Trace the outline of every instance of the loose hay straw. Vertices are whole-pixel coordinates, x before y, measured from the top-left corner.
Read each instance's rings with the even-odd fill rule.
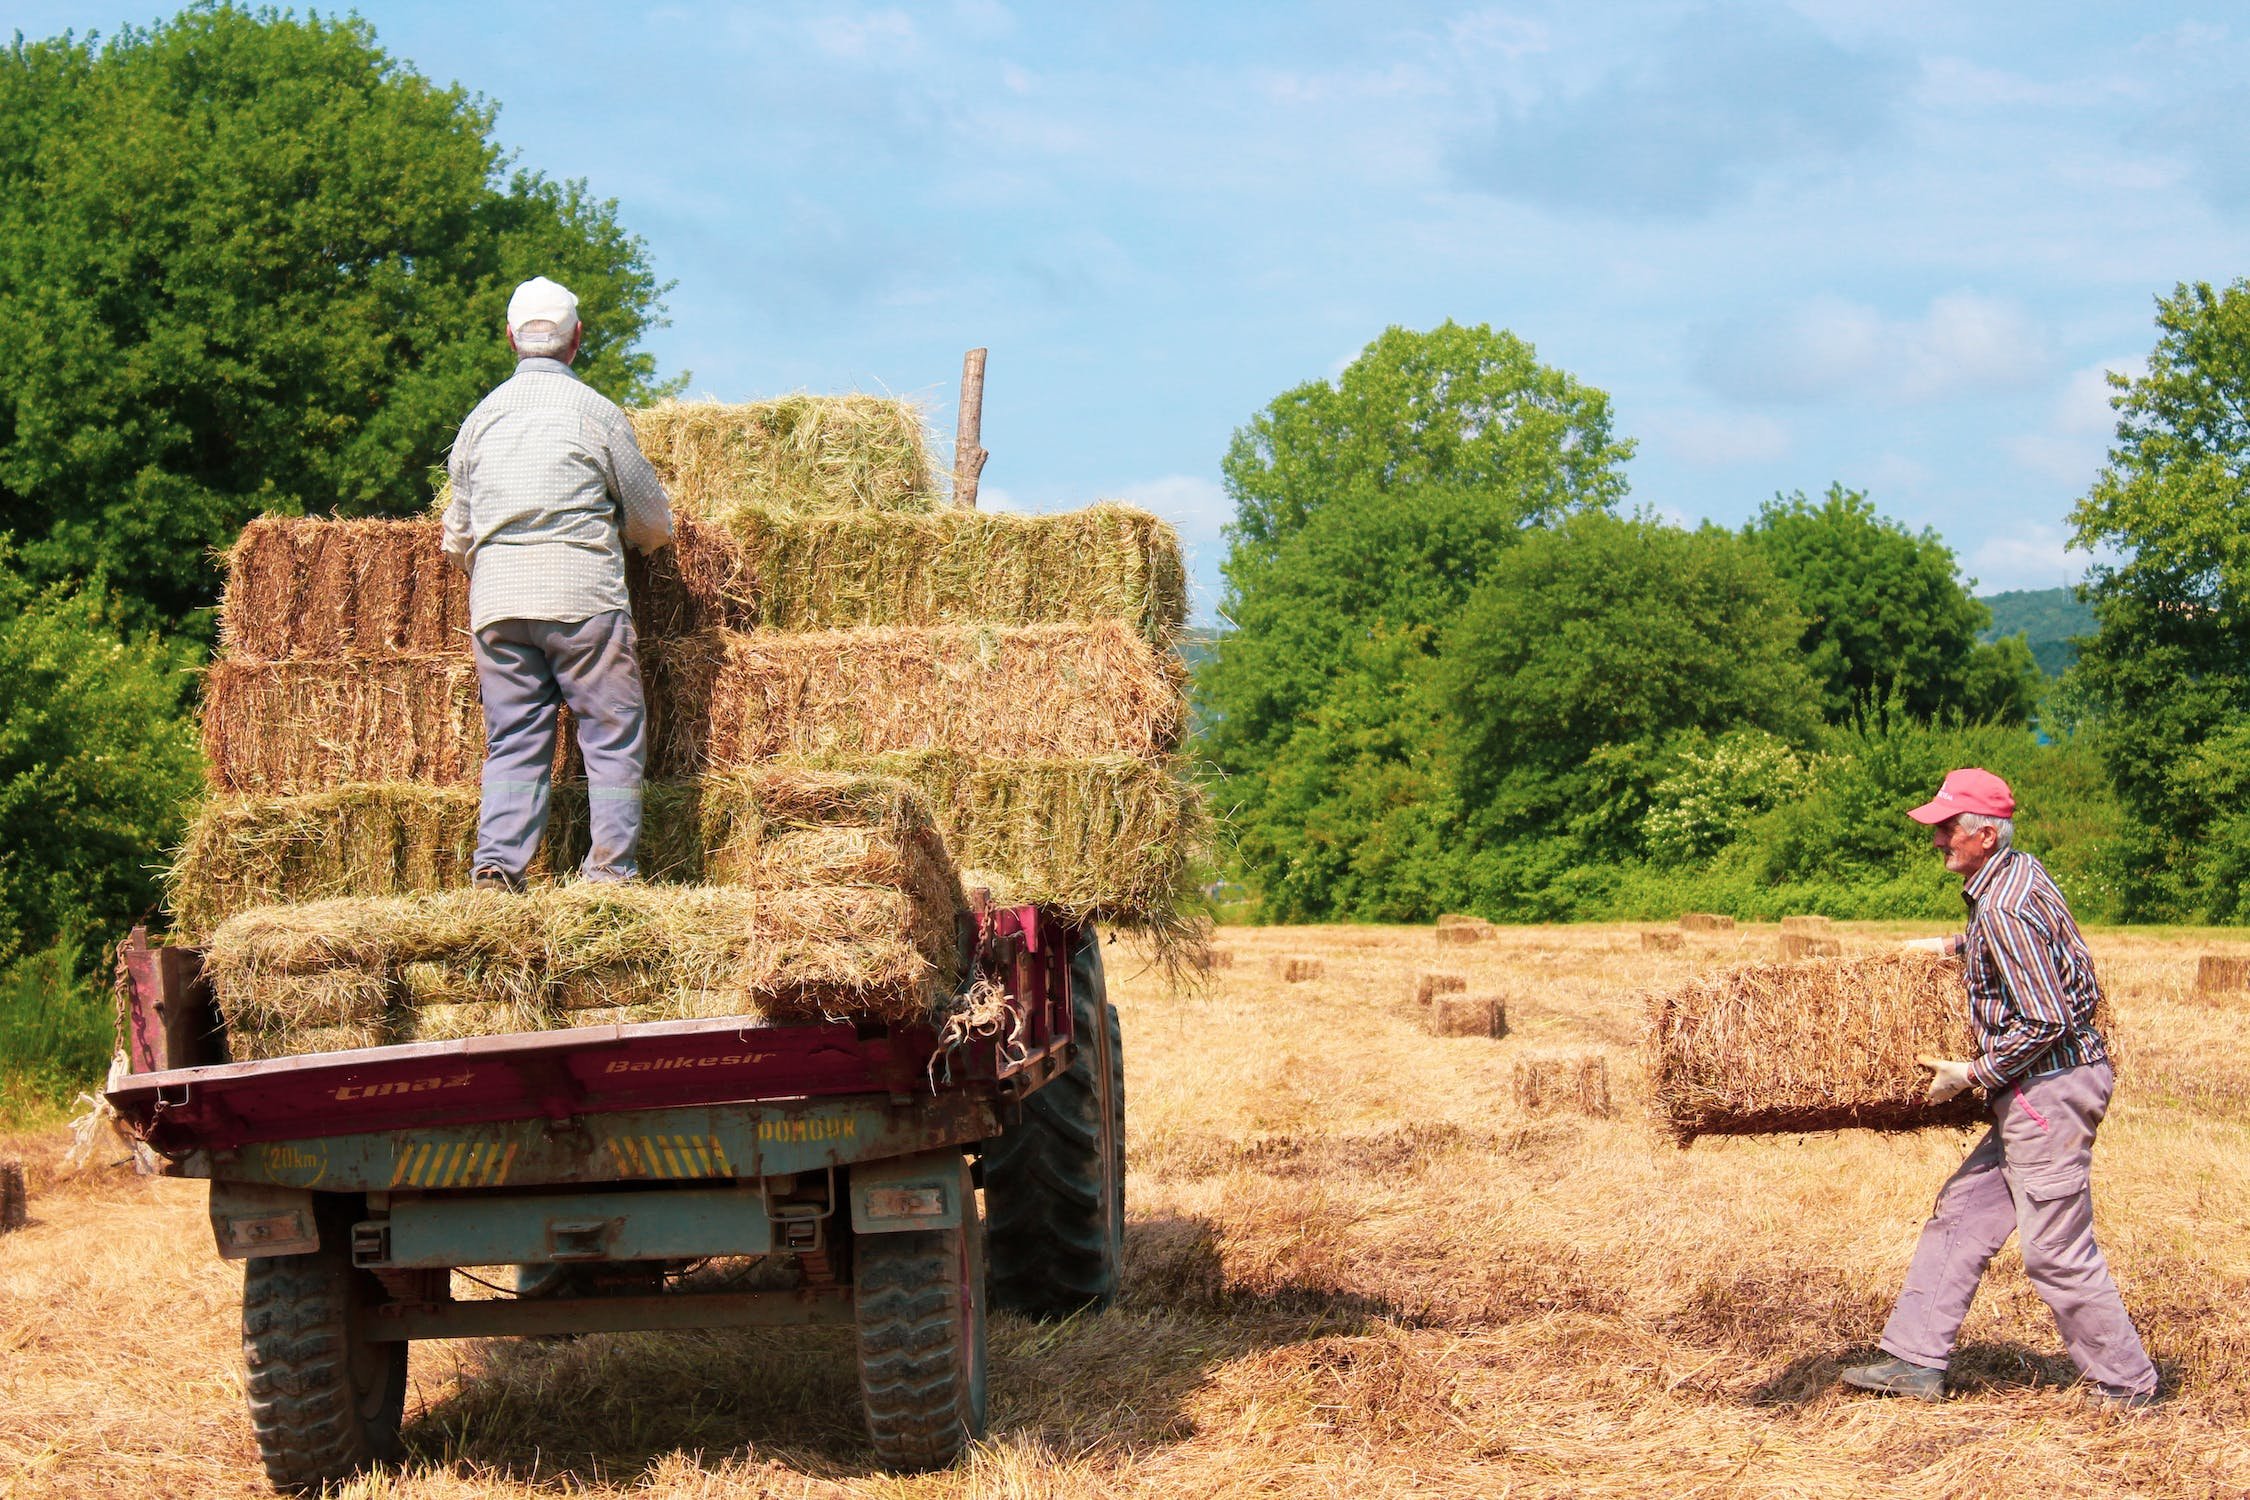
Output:
[[[1652,997],[1649,1038],[1653,1104],[1682,1146],[1700,1135],[1816,1131],[1852,1127],[1898,1130],[1977,1123],[1987,1106],[1971,1092],[1937,1107],[1925,1102],[1929,1074],[1914,1063],[1919,1054],[1956,1058],[1976,1056],[1961,971],[1956,965],[1922,956],[1886,955],[1866,958],[1741,966]]]

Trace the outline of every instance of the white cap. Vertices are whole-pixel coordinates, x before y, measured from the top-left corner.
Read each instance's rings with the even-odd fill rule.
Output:
[[[558,283],[542,275],[520,284],[511,296],[507,311],[507,325],[512,333],[528,323],[543,321],[552,323],[560,334],[565,334],[579,324],[578,302],[574,294]]]

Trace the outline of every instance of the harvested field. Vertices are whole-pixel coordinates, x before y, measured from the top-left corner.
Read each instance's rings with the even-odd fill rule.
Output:
[[[1480,918],[1441,918],[1434,930],[1435,940],[1442,944],[1465,944],[1489,941],[1494,937],[1496,930],[1492,924]]]
[[[1668,951],[1681,949],[1684,945],[1684,936],[1676,931],[1652,930],[1643,930],[1640,935],[1641,948],[1648,950]]]
[[[659,883],[731,885],[773,890],[800,885],[872,885],[907,890],[932,909],[960,904],[959,880],[927,805],[907,783],[890,777],[769,765],[708,776],[692,783],[651,783],[645,790],[640,861],[643,878]],[[463,888],[470,883],[479,809],[478,786],[371,783],[291,796],[215,798],[202,807],[170,872],[167,901],[178,933],[200,941],[225,919],[255,907],[332,898],[406,896]],[[556,787],[547,841],[532,873],[537,881],[576,870],[590,839],[584,784]]]
[[[1301,983],[1321,979],[1325,973],[1325,961],[1317,957],[1302,955],[1288,955],[1273,957],[1268,963],[1273,975],[1285,983]]]
[[[1592,1118],[1608,1118],[1613,1112],[1607,1061],[1602,1055],[1533,1055],[1515,1061],[1511,1074],[1511,1092],[1517,1107],[1530,1117],[1572,1112]]]
[[[604,1010],[607,1019],[648,1021],[741,1015],[758,1021],[831,1016],[909,1021],[926,1015],[954,963],[952,909],[931,910],[899,892],[852,886],[763,891],[732,887],[608,886],[579,883],[515,895],[481,890],[389,899],[344,899],[256,909],[223,923],[212,936],[206,966],[237,1058],[310,1051],[338,1036],[407,1040],[572,1026],[574,1012]]]
[[[1181,666],[1130,629],[1114,625],[829,632],[799,635],[712,633],[650,644],[643,653],[652,727],[651,776],[680,779],[781,755],[838,756],[938,750],[1030,758],[1159,757],[1169,752],[1185,725]],[[207,670],[202,724],[213,789],[223,792],[282,794],[332,788],[348,782],[415,781],[439,784],[475,781],[483,761],[484,735],[474,665],[466,651],[370,660],[217,661]],[[557,779],[569,779],[576,751],[566,735],[558,751]]]
[[[1655,1098],[1683,1146],[1703,1134],[1822,1130],[1851,1126],[1881,1129],[1918,1129],[1934,1124],[1965,1124],[1981,1117],[1984,1103],[1968,1093],[1937,1107],[1924,1102],[1928,1073],[1914,1063],[1919,1054],[1959,1059],[1975,1055],[1959,965],[1920,955],[1886,955],[1856,960],[1743,965],[1652,997],[1650,1021]]]
[[[1340,1047],[1335,986],[1292,987],[1267,974],[1270,957],[1315,954],[1353,994],[1399,996],[1429,959],[1428,928],[1223,928],[1237,966],[1192,993],[1171,994],[1119,944],[1108,967],[1127,1042],[1129,1219],[1122,1305],[1053,1325],[994,1319],[991,1436],[958,1471],[905,1479],[876,1475],[859,1433],[849,1335],[755,1330],[413,1346],[404,1470],[344,1491],[391,1500],[590,1495],[606,1500],[951,1500],[1004,1496],[1059,1500],[1327,1500],[1335,1496],[1621,1500],[1646,1496],[2110,1499],[2208,1500],[2250,1492],[2250,1083],[2250,1014],[2194,997],[2198,935],[2092,932],[2129,1056],[2096,1156],[2097,1231],[2166,1385],[2163,1405],[2125,1420],[2083,1402],[2014,1248],[2002,1251],[1968,1319],[1949,1404],[1875,1401],[1839,1388],[1837,1366],[1869,1358],[1932,1197],[1972,1139],[1952,1131],[1712,1139],[1682,1154],[1651,1123],[1638,1053],[1639,992],[1721,963],[1713,953],[1641,951],[1633,926],[1504,929],[1493,942],[1449,954],[1477,990],[1514,994],[1511,1038],[1486,1045],[1429,1038],[1414,1007],[1356,1006]],[[0,1490],[16,1500],[266,1497],[241,1399],[238,1269],[211,1254],[201,1184],[64,1166],[60,1126],[0,1139],[30,1170],[31,1224],[0,1245]],[[1512,1095],[1516,1060],[1573,1053],[1607,1059],[1614,1114],[1526,1114]],[[1844,926],[1855,942],[1940,929]]]
[[[1828,934],[1834,925],[1829,917],[1818,915],[1792,915],[1783,917],[1779,923],[1783,933],[1804,933],[1818,936]]]
[[[1732,931],[1736,925],[1734,918],[1728,915],[1707,913],[1683,913],[1678,920],[1679,927],[1686,931]]]

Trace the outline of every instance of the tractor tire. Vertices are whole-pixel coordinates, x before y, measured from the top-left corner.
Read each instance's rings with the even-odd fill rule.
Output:
[[[983,1232],[966,1160],[960,1175],[961,1225],[952,1229],[854,1235],[852,1251],[859,1375],[867,1429],[880,1463],[893,1471],[914,1472],[944,1468],[985,1431],[988,1359],[985,1312]]]
[[[375,1276],[350,1264],[349,1214],[323,1213],[320,1249],[310,1255],[250,1258],[245,1264],[242,1319],[248,1402],[257,1443],[271,1485],[283,1492],[310,1493],[377,1464],[395,1462],[403,1455],[399,1440],[407,1380],[407,1342],[373,1342],[365,1336],[372,1309],[385,1296]]]
[[[1116,1010],[1107,1000],[1098,934],[1090,925],[1082,929],[1071,955],[1071,988],[1077,1051],[1069,1069],[1026,1098],[1019,1120],[985,1144],[983,1161],[992,1306],[1038,1318],[1058,1318],[1110,1305],[1118,1291],[1123,1248],[1124,1204],[1124,1082],[1121,1037]]]

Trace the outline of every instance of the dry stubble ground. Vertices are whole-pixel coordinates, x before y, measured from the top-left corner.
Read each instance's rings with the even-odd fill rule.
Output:
[[[991,1439],[954,1473],[901,1480],[873,1473],[859,1438],[852,1366],[842,1337],[728,1333],[416,1347],[407,1471],[360,1480],[351,1495],[944,1496],[1620,1495],[1985,1496],[2250,1494],[2249,1008],[2192,994],[2194,954],[2222,944],[2183,933],[2097,935],[2126,1053],[2119,1099],[2096,1160],[2101,1236],[2165,1379],[2168,1401],[2139,1419],[2088,1406],[2012,1250],[1998,1260],[1965,1334],[1956,1399],[1939,1408],[1844,1395],[1836,1366],[1869,1353],[1931,1195],[1969,1143],[1953,1133],[1705,1141],[1682,1153],[1651,1127],[1636,1046],[1640,988],[1774,948],[1773,928],[1691,936],[1680,952],[1645,951],[1629,927],[1504,929],[1492,943],[1439,947],[1425,929],[1230,929],[1219,936],[1236,957],[1203,995],[1170,995],[1120,947],[1110,957],[1130,1055],[1130,1270],[1120,1307],[1059,1325],[996,1324]],[[0,1496],[261,1495],[242,1403],[235,1327],[239,1272],[213,1257],[196,1185],[63,1170],[58,1132],[0,1142],[31,1157],[35,1223],[0,1243]],[[1508,1087],[1515,1060],[1551,1050],[1608,1057],[1617,1115],[1525,1117]],[[1511,998],[1508,1039],[1426,1037],[1406,991],[1419,967],[1448,968]],[[1290,952],[1324,957],[1322,980],[1284,986],[1266,960]],[[1856,928],[1845,940],[1862,951],[1908,930]]]

